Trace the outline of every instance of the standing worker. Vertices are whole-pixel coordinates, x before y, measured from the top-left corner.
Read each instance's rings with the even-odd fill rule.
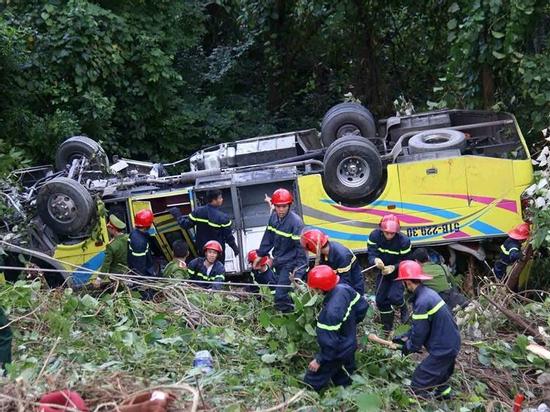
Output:
[[[293,196],[287,189],[279,188],[272,194],[271,201],[275,209],[271,215],[255,259],[253,266],[257,267],[261,259],[269,254],[272,249],[274,261],[273,265],[277,278],[277,285],[291,285],[290,274],[301,279],[305,273],[308,262],[306,252],[300,245],[300,236],[304,226],[301,218],[289,208],[293,202]],[[275,294],[275,305],[278,310],[285,313],[292,312],[294,308],[293,303],[289,295],[290,290],[286,287],[277,287]]]
[[[309,364],[304,381],[318,392],[332,381],[336,385],[341,385],[345,386],[351,384],[351,376],[355,370],[355,354],[357,347],[357,323],[363,320],[368,309],[368,305],[365,299],[350,286],[345,283],[339,283],[339,277],[328,265],[320,265],[311,269],[308,274],[307,283],[310,288],[324,293],[323,307],[318,317],[316,328],[317,339],[320,349],[313,360]]]
[[[120,274],[126,272],[128,268],[128,235],[123,232],[127,228],[125,223],[113,214],[110,214],[107,229],[110,237],[110,241],[107,245],[105,251],[105,257],[99,272],[106,273]],[[94,286],[100,286],[103,279],[99,275],[94,282]]]
[[[320,252],[321,258],[321,264],[326,264],[336,271],[340,278],[340,282],[346,283],[362,296],[365,294],[365,287],[360,265],[352,251],[348,248],[337,242],[330,240],[326,234],[317,229],[308,229],[303,232],[301,236],[301,244],[305,249],[314,254]]]
[[[403,282],[408,291],[412,294],[413,311],[411,328],[406,334],[392,339],[396,343],[402,344],[402,351],[405,355],[415,352],[419,352],[424,345],[429,354],[417,367],[414,372],[411,383],[411,388],[416,395],[427,398],[433,396],[445,398],[450,397],[451,388],[447,383],[454,371],[455,361],[460,349],[461,341],[459,330],[448,307],[439,295],[431,289],[423,285],[421,281],[433,279],[423,272],[421,265],[414,261],[402,261],[399,267],[399,275],[395,280],[399,283]]]
[[[239,254],[239,249],[232,233],[232,220],[224,213],[220,209],[223,203],[223,196],[220,190],[207,191],[206,198],[208,204],[198,207],[187,216],[183,215],[180,209],[177,207],[170,208],[169,211],[178,222],[185,230],[197,225],[195,243],[197,252],[202,250],[207,242],[211,240],[215,240],[221,244],[224,251],[227,243],[232,249],[237,257]],[[225,253],[223,252],[219,259],[222,264],[225,262]]]
[[[508,269],[517,261],[522,258],[523,255],[521,251],[522,244],[530,235],[529,223],[521,223],[508,232],[508,237],[500,247],[501,251],[494,265],[494,273],[498,279],[502,279],[506,274]]]
[[[192,260],[188,265],[187,270],[191,278],[189,279],[203,281],[212,282],[214,283],[198,283],[198,286],[208,289],[217,290],[221,290],[222,284],[225,280],[225,268],[219,259],[222,253],[222,247],[220,243],[214,240],[206,242],[203,249],[205,257],[198,257]]]
[[[128,240],[128,268],[136,275],[142,276],[155,277],[154,265],[150,247],[150,236],[148,231],[153,222],[153,214],[151,210],[147,209],[143,209],[135,214],[134,223],[135,228],[130,233]],[[153,295],[153,291],[149,289],[140,292],[143,299],[148,300],[152,299]]]
[[[378,272],[376,282],[376,304],[379,311],[384,331],[388,333],[392,331],[394,320],[394,308],[400,308],[401,318],[402,322],[408,318],[408,310],[403,295],[403,285],[392,281],[396,278],[396,272],[383,275],[382,270],[386,266],[392,265],[397,266],[402,260],[406,259],[411,250],[411,243],[408,237],[400,233],[400,223],[398,218],[392,214],[388,214],[381,219],[379,227],[370,233],[367,243],[368,249],[368,260],[369,266],[376,265]]]

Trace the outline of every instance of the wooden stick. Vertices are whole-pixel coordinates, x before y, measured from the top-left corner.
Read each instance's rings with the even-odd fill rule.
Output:
[[[374,334],[375,333],[370,333],[368,336],[368,340],[372,342],[377,343],[395,350],[398,349],[398,345],[396,343],[386,340],[383,339]]]

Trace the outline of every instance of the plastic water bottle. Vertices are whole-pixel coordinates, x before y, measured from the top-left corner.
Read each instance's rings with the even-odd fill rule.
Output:
[[[209,373],[213,372],[213,358],[208,350],[202,350],[195,353],[195,357],[193,363],[193,367],[200,368],[201,372],[205,374],[209,374]]]

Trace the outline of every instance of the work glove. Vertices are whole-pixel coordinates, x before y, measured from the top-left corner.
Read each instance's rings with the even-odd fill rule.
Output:
[[[374,261],[374,263],[378,269],[383,269],[385,265],[381,258],[375,258]]]
[[[173,207],[169,209],[169,213],[177,220],[183,215],[181,211],[178,207]]]

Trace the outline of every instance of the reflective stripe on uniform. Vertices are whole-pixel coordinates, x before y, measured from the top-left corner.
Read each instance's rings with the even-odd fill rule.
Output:
[[[206,275],[199,271],[195,271],[191,269],[188,269],[188,273],[192,275],[195,275],[207,281],[218,278],[221,278],[221,280],[225,280],[224,274],[217,275],[213,277],[210,277]]]
[[[354,255],[353,255],[351,260],[348,266],[346,266],[341,268],[337,268],[336,271],[338,273],[344,273],[350,271],[353,264],[356,260],[356,256]]]
[[[400,251],[400,254],[404,254],[408,253],[412,250],[412,246],[410,246],[406,249],[404,249]]]
[[[378,243],[371,241],[369,238],[367,241],[367,244],[374,245],[375,245]]]
[[[189,218],[194,221],[197,222],[208,224],[210,226],[216,228],[222,228],[231,226],[232,222],[231,220],[226,224],[217,224],[212,222],[207,219],[204,219],[196,217],[191,214],[189,214]]]
[[[410,252],[412,248],[410,245],[407,249],[399,250],[401,251],[396,251],[388,249],[381,248],[379,247],[378,249],[380,252],[395,255],[403,255]]]
[[[356,297],[351,301],[347,309],[347,311],[344,317],[341,322],[335,325],[326,325],[319,322],[317,322],[317,326],[321,329],[332,331],[334,331],[339,330],[342,325],[347,319],[351,313],[352,307],[358,302],[361,297],[359,293],[356,293]]]
[[[129,237],[128,242],[128,247],[132,255],[138,257],[145,256],[149,251],[149,244],[146,245],[146,248],[144,252],[134,252],[131,245],[131,241]]]
[[[421,320],[428,319],[428,317],[436,313],[439,309],[445,305],[445,302],[442,300],[426,313],[420,314],[413,314],[412,317],[413,320]]]
[[[502,252],[506,255],[508,256],[514,250],[520,250],[516,247],[513,247],[507,250],[504,246],[503,243],[500,247]]]
[[[281,236],[285,237],[290,238],[293,240],[300,240],[300,235],[295,235],[291,233],[281,231],[269,225],[267,226],[267,230],[269,230]]]
[[[379,310],[380,315],[381,314],[384,314],[393,313],[394,311],[393,309],[388,311],[383,311]]]

